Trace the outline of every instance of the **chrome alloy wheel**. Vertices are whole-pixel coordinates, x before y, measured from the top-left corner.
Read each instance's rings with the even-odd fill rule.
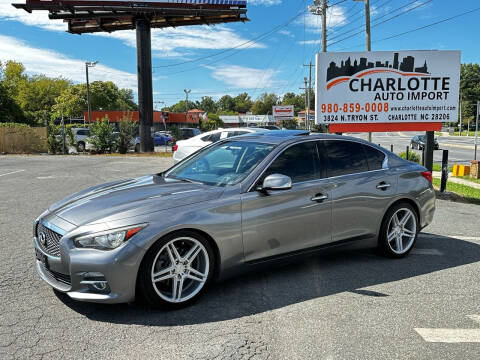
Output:
[[[388,245],[393,252],[400,255],[406,253],[412,246],[415,240],[416,234],[416,227],[417,227],[415,214],[409,208],[400,208],[392,215],[387,228],[387,241]]]
[[[180,237],[172,240],[165,244],[160,250],[155,257],[151,271],[151,280],[156,293],[164,300],[171,303],[180,303],[188,300],[195,296],[203,287],[208,278],[209,270],[209,258],[206,248],[197,240],[190,237]]]

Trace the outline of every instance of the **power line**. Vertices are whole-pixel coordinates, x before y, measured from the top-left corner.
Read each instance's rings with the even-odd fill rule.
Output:
[[[419,27],[400,33],[396,34],[380,39],[373,41],[374,43],[388,40],[408,34],[434,26],[444,22],[446,22],[465,15],[475,12],[480,10],[480,7],[478,7],[450,17]],[[364,44],[358,44],[353,46],[347,47],[340,49],[336,50],[339,51],[344,50],[363,45]]]
[[[201,60],[217,56],[239,48],[243,48],[245,46],[248,48],[250,46],[258,40],[261,40],[272,34],[276,32],[282,28],[288,25],[301,15],[306,12],[306,9],[284,23],[276,26],[270,30],[252,39],[246,41],[233,47],[208,55],[194,59],[181,62],[173,64],[153,66],[152,68],[161,68],[177,66],[198,61]],[[245,45],[251,44],[248,46]]]
[[[393,16],[385,20],[375,24],[371,26],[372,28],[380,25],[394,19],[416,9],[429,3],[434,0],[428,0],[424,2],[419,4],[418,5],[407,9],[401,13]],[[330,46],[341,42],[351,38],[355,36],[364,32],[365,31],[361,30],[353,34],[333,42],[334,43],[329,43]]]
[[[410,5],[419,4],[418,5],[411,8],[410,8],[399,14],[395,15],[388,19],[382,22],[376,23],[373,24],[372,27],[376,26],[393,19],[406,13],[424,5],[433,0],[429,0],[424,3],[418,4],[417,0],[414,0],[409,3],[402,6],[384,15],[374,19],[373,22],[377,21],[389,15],[409,6]],[[333,40],[343,35],[345,35],[359,29],[362,29],[362,30],[349,36],[352,37],[358,34],[363,33],[363,25],[359,27],[356,27],[342,33],[336,35],[330,38],[329,40]],[[344,39],[348,39],[350,37],[347,37]],[[337,43],[335,42],[330,45]]]

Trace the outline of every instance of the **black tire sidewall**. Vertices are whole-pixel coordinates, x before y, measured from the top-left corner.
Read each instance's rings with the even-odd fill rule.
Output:
[[[395,204],[387,210],[381,224],[380,231],[378,238],[378,247],[381,253],[385,256],[393,258],[401,258],[406,256],[414,247],[418,237],[419,230],[419,220],[417,212],[414,207],[410,204],[406,202],[402,202]],[[410,248],[406,252],[402,254],[398,254],[392,251],[392,250],[388,243],[387,238],[388,226],[392,216],[397,211],[403,208],[407,208],[412,211],[414,215],[416,224],[416,233],[415,238]]]
[[[197,233],[191,231],[181,230],[165,236],[155,242],[146,253],[139,269],[138,278],[138,289],[146,302],[151,306],[172,309],[182,308],[191,304],[197,300],[205,291],[213,280],[215,269],[215,256],[210,244],[205,237]],[[209,273],[207,279],[202,288],[194,297],[186,301],[179,303],[171,303],[161,298],[156,292],[152,283],[150,274],[153,263],[157,254],[165,244],[174,239],[181,237],[189,237],[194,238],[200,242],[205,248],[209,257]]]

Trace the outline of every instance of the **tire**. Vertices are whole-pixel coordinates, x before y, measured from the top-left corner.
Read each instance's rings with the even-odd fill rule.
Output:
[[[78,143],[77,148],[78,152],[84,152],[85,150],[85,143],[81,141],[81,142]]]
[[[406,256],[414,246],[419,232],[419,226],[418,215],[413,207],[409,204],[405,202],[401,202],[392,206],[386,213],[382,221],[382,222],[378,239],[378,247],[382,255],[393,258],[401,258]],[[406,223],[402,224],[405,220],[406,218]],[[409,214],[408,218],[404,217]]]
[[[136,153],[140,152],[140,144],[136,144],[135,147],[135,152],[138,152]]]
[[[139,290],[147,303],[153,306],[172,309],[185,307],[196,301],[204,292],[213,279],[215,264],[214,254],[209,243],[202,235],[189,231],[178,231],[159,239],[149,250],[145,256],[140,267],[138,277]],[[191,261],[186,260],[190,251]],[[176,249],[177,255],[172,247]]]

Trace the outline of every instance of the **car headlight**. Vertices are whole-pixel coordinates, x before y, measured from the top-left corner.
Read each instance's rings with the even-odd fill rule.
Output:
[[[74,243],[76,247],[83,248],[91,248],[103,250],[110,250],[114,249],[118,247],[129,239],[141,230],[147,226],[147,224],[134,225],[136,226],[114,229],[98,233],[87,234],[74,239]]]

